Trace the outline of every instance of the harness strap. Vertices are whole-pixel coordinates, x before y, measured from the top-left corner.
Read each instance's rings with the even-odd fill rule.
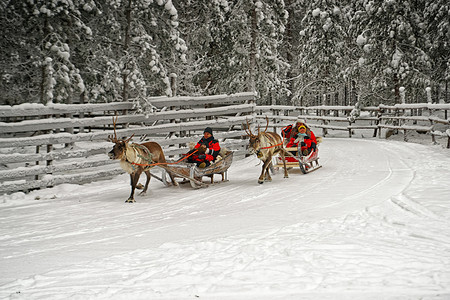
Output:
[[[169,163],[168,162],[164,163],[160,163],[142,164],[132,162],[131,164],[141,166],[150,166],[165,165],[170,165],[177,164],[191,156],[199,150],[196,150],[191,153],[192,154],[187,155],[181,159],[175,162]]]
[[[260,150],[268,149],[276,147],[283,145],[283,141],[282,143],[277,144],[265,147],[261,147]],[[276,139],[270,135],[266,135],[266,137],[269,141],[270,142],[276,142]]]
[[[261,147],[260,150],[264,149],[268,149],[283,145],[283,143],[278,143],[280,144],[273,145],[266,147]]]
[[[141,149],[142,150],[146,153],[147,157],[145,157],[142,155],[138,153],[137,156],[145,161],[150,162],[152,162],[152,154],[148,148],[142,145],[133,143],[132,146],[132,147]]]

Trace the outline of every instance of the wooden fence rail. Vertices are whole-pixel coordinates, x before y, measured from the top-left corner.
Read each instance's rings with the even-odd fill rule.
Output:
[[[386,132],[393,131],[403,131],[405,142],[408,138],[408,132],[413,131],[417,131],[423,133],[427,133],[431,136],[432,142],[436,142],[436,136],[447,137],[447,148],[450,148],[450,120],[447,113],[450,109],[450,104],[437,104],[421,103],[419,104],[399,104],[392,106],[381,105],[377,107],[364,107],[356,109],[354,106],[317,106],[311,107],[289,106],[259,106],[256,108],[257,118],[262,118],[267,115],[271,120],[272,127],[276,130],[294,122],[298,118],[304,118],[312,128],[317,128],[322,129],[322,135],[326,136],[329,130],[336,130],[347,131],[350,138],[354,134],[355,130],[373,130],[373,136],[382,138],[382,129]]]
[[[215,137],[221,141],[221,146],[234,150],[239,154],[244,154],[247,142],[241,138],[246,135],[239,126],[248,118],[253,118],[255,108],[254,93],[239,93],[239,94],[202,97],[166,97],[150,98],[152,105],[160,111],[153,113],[137,114],[132,103],[82,104],[54,104],[46,106],[38,104],[27,104],[15,106],[0,106],[0,194],[52,186],[62,183],[83,183],[106,178],[123,172],[117,162],[109,160],[106,154],[113,146],[106,138],[113,133],[112,117],[118,114],[117,131],[118,137],[128,137],[134,134],[137,142],[139,137],[158,142],[162,145],[167,156],[174,156],[187,152],[186,143],[198,141],[204,128],[208,126],[213,128]]]

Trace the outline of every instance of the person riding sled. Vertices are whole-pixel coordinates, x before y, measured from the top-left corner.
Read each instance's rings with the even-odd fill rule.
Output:
[[[215,160],[221,149],[218,141],[214,138],[212,130],[210,127],[206,127],[203,133],[203,137],[199,141],[194,147],[193,149],[189,151],[186,155],[190,155],[187,160],[188,162],[192,163],[196,163],[197,167],[204,168],[208,166]]]
[[[317,140],[314,134],[310,128],[306,125],[304,119],[298,119],[295,125],[293,126],[290,125],[289,132],[282,132],[288,139],[289,137],[289,141],[286,145],[286,148],[295,147],[299,147],[301,152],[303,156],[307,156],[311,154],[314,155],[313,152],[317,152]]]

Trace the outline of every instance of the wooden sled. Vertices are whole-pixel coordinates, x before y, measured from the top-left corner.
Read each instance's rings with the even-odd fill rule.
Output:
[[[318,169],[323,166],[319,165],[318,148],[317,151],[317,155],[314,159],[307,161],[304,160],[304,156],[298,150],[295,146],[291,148],[286,148],[284,149],[293,155],[291,156],[286,155],[286,168],[294,168],[299,167],[302,173],[305,174],[309,173]],[[283,167],[283,162],[281,157],[277,156],[272,163],[274,167],[278,168]]]
[[[167,179],[166,172],[171,172],[175,178],[177,177],[185,179],[180,183],[189,182],[192,188],[196,188],[207,187],[209,184],[202,182],[202,177],[206,176],[211,178],[211,183],[213,183],[213,178],[214,174],[218,174],[222,175],[222,181],[228,181],[227,175],[227,171],[230,166],[232,162],[233,152],[228,150],[224,157],[220,157],[213,163],[209,166],[204,168],[198,168],[195,163],[179,162],[181,163],[170,165],[160,165],[161,168],[163,168],[162,178],[163,182],[166,186],[170,185]]]

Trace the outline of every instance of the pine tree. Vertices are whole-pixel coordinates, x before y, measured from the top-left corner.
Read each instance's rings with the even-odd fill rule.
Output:
[[[372,78],[365,79],[376,89],[380,89],[385,92],[380,94],[385,103],[400,103],[400,87],[408,86],[410,90],[417,88],[422,89],[428,84],[431,65],[430,57],[425,49],[428,42],[428,36],[422,14],[424,7],[423,3],[408,1],[385,1],[381,2],[375,1],[361,1],[355,7],[355,13],[352,23],[359,32],[356,41],[360,48],[359,68],[364,75]]]
[[[163,95],[172,96],[169,79],[170,67],[183,60],[187,49],[184,41],[177,30],[178,24],[178,13],[171,1],[160,0],[156,2],[142,0],[129,0],[122,2],[107,2],[102,7],[102,15],[97,20],[95,35],[96,44],[91,46],[90,66],[86,67],[91,77],[90,84],[91,98],[100,101],[131,101],[135,103],[138,109],[144,111],[152,108],[147,99],[148,96]]]
[[[346,67],[349,63],[348,37],[347,33],[348,21],[345,16],[341,2],[315,0],[317,1],[296,1],[295,6],[296,16],[298,20],[295,26],[297,31],[294,35],[293,40],[297,40],[296,44],[292,45],[296,52],[296,57],[293,69],[296,74],[295,79],[295,89],[293,92],[293,102],[301,105],[328,104],[333,104],[340,88],[344,82],[343,74]],[[305,100],[305,94],[316,95]],[[325,103],[323,97],[325,97]]]
[[[37,0],[24,2],[20,1],[9,1],[3,0],[1,4],[2,10],[2,25],[10,30],[4,32],[1,65],[7,80],[2,80],[2,88],[12,92],[4,98],[13,103],[39,100],[43,103],[52,102],[70,102],[74,93],[80,93],[84,91],[85,87],[79,68],[75,65],[76,56],[74,49],[86,39],[90,38],[92,31],[83,21],[85,15],[96,13],[95,4],[90,0],[66,1],[51,1]],[[18,90],[23,84],[24,89]],[[11,89],[9,84],[12,83]]]
[[[426,24],[429,35],[429,42],[426,46],[429,52],[431,59],[432,65],[431,82],[436,86],[435,90],[436,94],[436,100],[443,100],[448,103],[450,100],[448,89],[448,85],[450,78],[450,5],[448,1],[440,0],[436,0],[427,2],[424,11],[424,19],[428,21]],[[443,93],[443,97],[439,95]]]
[[[287,18],[287,13],[283,1],[252,1],[236,0],[232,1],[219,0],[203,2],[188,1],[182,5],[185,16],[188,18],[191,30],[185,27],[185,34],[192,56],[188,59],[195,67],[193,79],[193,83],[201,88],[202,92],[208,94],[215,94],[230,93],[256,90],[261,97],[261,103],[271,102],[270,97],[276,98],[280,92],[283,93],[283,80],[287,65],[280,53],[280,47]]]

